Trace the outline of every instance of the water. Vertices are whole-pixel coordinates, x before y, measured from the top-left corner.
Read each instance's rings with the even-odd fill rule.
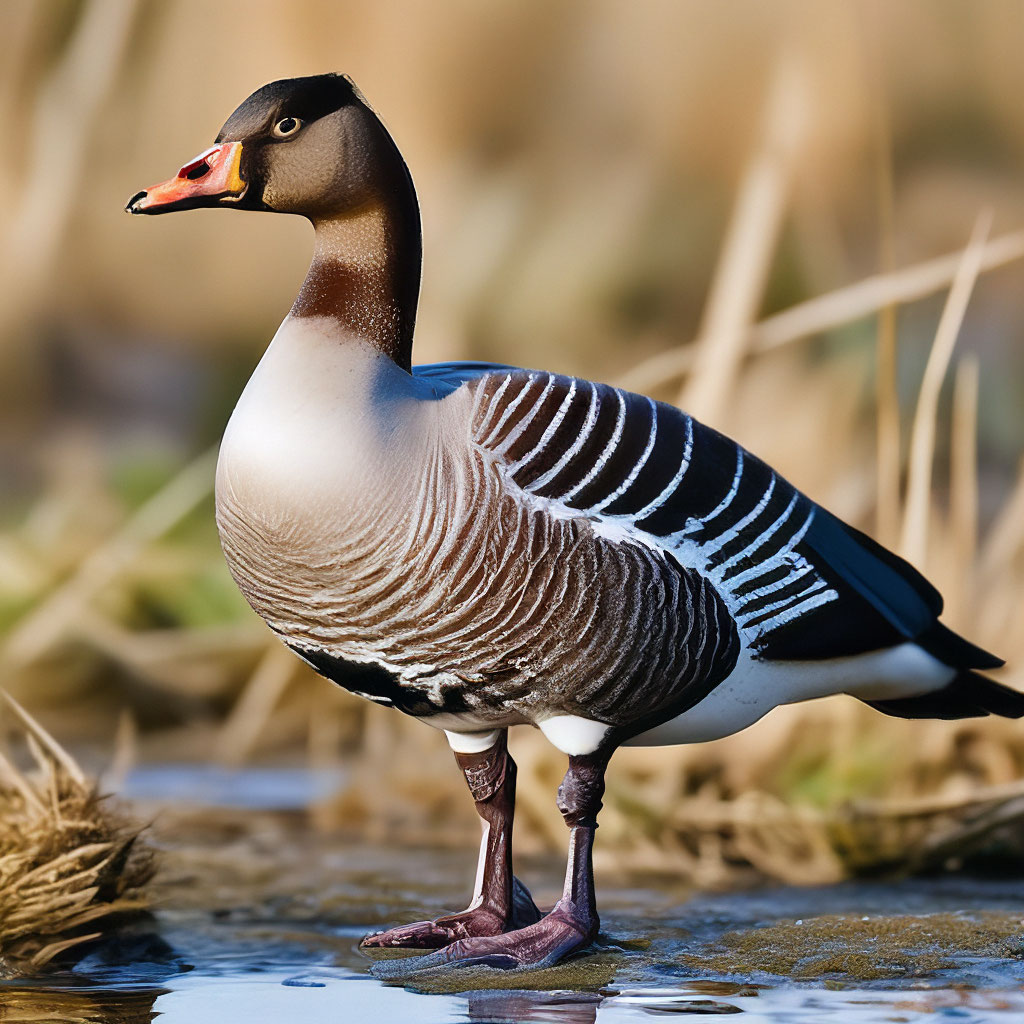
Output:
[[[163,851],[156,917],[111,947],[94,951],[73,969],[37,982],[0,985],[0,1022],[142,1024],[237,1024],[347,1022],[442,1024],[465,1021],[582,1024],[735,1017],[741,1021],[852,1024],[883,1022],[1008,1022],[1024,1018],[1024,885],[1015,881],[953,879],[845,885],[826,889],[769,888],[747,893],[694,896],[672,881],[601,879],[603,935],[598,949],[562,967],[515,977],[487,970],[419,976],[411,959],[408,987],[384,985],[371,976],[372,960],[357,949],[360,936],[389,923],[437,914],[464,904],[474,867],[473,850],[456,853],[344,843],[310,833],[293,797],[320,781],[249,774],[217,780],[217,798],[235,806],[187,810],[167,805],[157,812],[154,838]],[[554,900],[561,867],[555,859],[525,863],[523,874],[541,903]],[[167,768],[132,783],[137,796],[166,788]],[[208,804],[215,787],[202,786]]]
[[[213,764],[191,764],[183,765],[156,763],[137,766],[122,786],[121,795],[134,801],[236,808],[295,810],[329,798],[343,782],[343,777],[335,770],[312,771],[296,768],[250,768],[240,771]]]

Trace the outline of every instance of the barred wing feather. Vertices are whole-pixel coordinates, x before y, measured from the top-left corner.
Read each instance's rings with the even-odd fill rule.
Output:
[[[508,486],[528,502],[543,503],[555,516],[584,516],[602,536],[661,548],[682,564],[701,573],[717,589],[757,656],[766,659],[825,659],[860,653],[915,639],[951,664],[989,665],[999,662],[938,624],[941,600],[936,590],[908,564],[822,509],[750,452],[672,406],[609,386],[540,371],[497,368],[481,371],[474,381],[473,443],[495,461]]]

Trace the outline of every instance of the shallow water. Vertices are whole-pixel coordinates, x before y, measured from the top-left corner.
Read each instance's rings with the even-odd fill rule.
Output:
[[[156,917],[117,945],[94,951],[73,969],[44,980],[0,985],[0,1022],[54,1021],[180,1024],[367,1022],[558,1022],[584,1024],[733,1015],[747,1021],[842,1023],[1024,1020],[1024,884],[1016,881],[954,879],[845,885],[826,889],[769,888],[747,893],[694,896],[672,880],[600,879],[604,935],[595,950],[560,968],[516,976],[485,970],[422,976],[409,959],[408,987],[383,984],[369,974],[373,961],[357,948],[366,931],[464,905],[474,866],[474,853],[377,848],[324,838],[309,831],[291,796],[323,781],[248,775],[201,787],[208,804],[227,799],[234,807],[183,809],[145,804],[143,814],[156,813],[155,840],[163,850]],[[541,903],[555,899],[559,863],[526,861],[522,874]],[[152,772],[133,789],[138,798],[159,796],[166,775]]]

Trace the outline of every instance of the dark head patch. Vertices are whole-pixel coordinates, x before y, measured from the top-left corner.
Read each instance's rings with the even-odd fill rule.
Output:
[[[344,75],[331,74],[279,80],[268,84],[255,91],[233,112],[217,136],[216,142],[242,140],[267,130],[279,119],[289,117],[300,119],[303,123],[310,123],[358,100],[358,94],[351,80]]]

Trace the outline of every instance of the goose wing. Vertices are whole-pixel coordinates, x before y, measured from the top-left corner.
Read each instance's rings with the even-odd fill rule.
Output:
[[[476,392],[471,441],[497,464],[508,485],[524,500],[546,504],[555,515],[589,518],[597,532],[621,542],[655,545],[706,577],[716,588],[759,658],[775,660],[818,660],[856,654],[913,640],[948,664],[959,667],[991,667],[1002,663],[939,624],[942,597],[913,567],[814,503],[756,456],[672,406],[610,386],[549,373],[469,364],[473,370],[446,370],[446,379],[456,380],[462,372]]]

